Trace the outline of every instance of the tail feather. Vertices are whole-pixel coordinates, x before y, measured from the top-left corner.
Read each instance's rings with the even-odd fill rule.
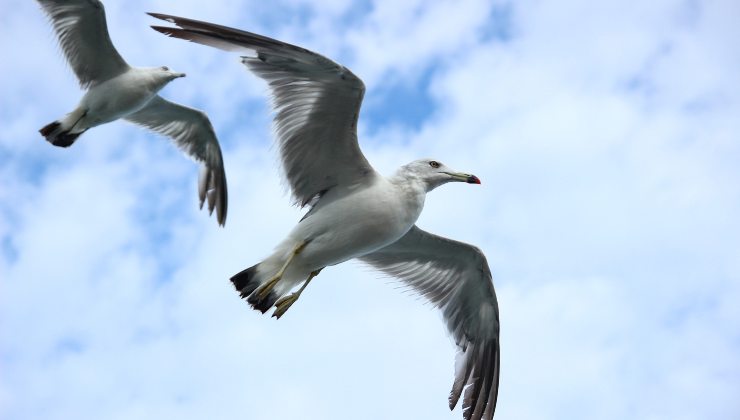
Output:
[[[236,289],[240,294],[242,298],[248,297],[260,284],[256,277],[256,271],[259,264],[257,264],[242,271],[232,276],[230,280]]]
[[[256,293],[252,293],[247,300],[247,301],[254,309],[258,310],[263,314],[269,310],[276,302],[280,298],[274,290],[265,297],[261,299],[258,297]]]
[[[47,137],[58,128],[62,125],[59,121],[55,121],[53,122],[48,124],[43,127],[39,130],[42,136]]]
[[[263,313],[269,310],[275,303],[280,296],[273,290],[265,297],[261,299],[254,293],[261,283],[257,275],[257,269],[260,264],[257,264],[242,271],[232,276],[230,280],[243,299],[247,299],[247,302],[255,309]]]
[[[55,146],[62,147],[70,147],[76,140],[85,130],[75,133],[70,133],[69,130],[62,130],[62,123],[59,121],[55,121],[42,127],[39,131],[46,139],[49,142]]]

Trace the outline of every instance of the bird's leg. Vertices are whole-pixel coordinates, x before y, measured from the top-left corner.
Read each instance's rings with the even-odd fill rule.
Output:
[[[81,120],[83,118],[87,115],[88,111],[89,110],[85,110],[76,121],[72,124],[68,130],[68,132],[71,132],[74,128]]]
[[[269,294],[278,282],[282,277],[285,271],[290,263],[297,254],[301,252],[308,243],[308,241],[303,241],[294,248],[281,268],[274,276],[260,286],[255,292],[259,299],[265,299]]]
[[[303,284],[297,291],[287,296],[282,297],[275,303],[276,309],[272,316],[279,319],[292,305],[299,297],[303,291],[307,286],[311,280],[319,274],[323,268],[321,268],[312,272],[305,282]]]

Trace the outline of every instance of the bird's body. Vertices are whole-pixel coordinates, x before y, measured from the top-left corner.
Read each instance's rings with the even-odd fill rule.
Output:
[[[150,15],[174,23],[177,27],[152,27],[163,34],[227,50],[254,55],[242,56],[242,63],[268,83],[272,91],[277,140],[284,173],[296,204],[312,206],[308,212],[267,259],[234,275],[231,280],[238,292],[256,309],[264,313],[274,306],[274,316],[280,318],[296,301],[308,284],[325,267],[356,259],[402,280],[442,310],[448,329],[459,349],[455,378],[449,400],[451,410],[463,397],[463,414],[466,419],[492,419],[496,403],[500,371],[498,306],[489,267],[482,252],[476,247],[427,233],[415,225],[424,206],[426,194],[438,186],[451,182],[481,183],[475,176],[455,171],[432,159],[421,159],[402,166],[393,176],[386,178],[375,171],[359,149],[356,132],[358,115],[364,93],[364,83],[348,69],[309,50],[260,35],[201,21],[161,14]],[[302,281],[299,290],[289,294]]]
[[[89,128],[125,117],[138,111],[148,104],[171,79],[167,76],[167,71],[161,68],[140,68],[132,67],[129,71],[91,87],[82,98],[77,108],[85,110],[88,115],[77,124]]]
[[[110,79],[102,81],[91,86],[83,96],[75,109],[57,122],[58,126],[52,131],[44,135],[52,144],[66,147],[70,146],[78,136],[90,128],[130,116],[145,107],[173,78],[181,76],[163,68],[143,68],[129,67],[128,70]],[[66,138],[73,141],[65,141]]]
[[[289,254],[298,244],[305,243],[303,250],[295,256],[275,290],[279,298],[308,277],[311,272],[365,255],[393,243],[405,234],[415,223],[422,211],[426,192],[423,184],[401,182],[405,177],[386,177],[375,175],[368,183],[348,193],[340,194],[329,192],[324,195],[278,246],[273,254],[258,265],[256,281],[261,284],[277,272]]]
[[[326,266],[337,264],[368,253],[394,242],[409,230],[421,213],[425,192],[410,192],[382,177],[378,177],[367,187],[332,200],[328,197],[319,201],[321,205],[299,222],[288,236],[292,241],[308,241],[307,245],[300,255],[313,262],[310,271]],[[355,238],[363,238],[363,242],[357,242]]]
[[[219,224],[224,225],[227,211],[227,190],[221,150],[213,128],[207,116],[201,111],[167,101],[159,96],[158,92],[174,79],[186,76],[167,67],[132,67],[122,58],[113,45],[108,33],[104,8],[99,0],[38,0],[44,11],[49,17],[57,35],[64,54],[83,88],[87,89],[75,109],[63,117],[44,126],[39,131],[51,144],[61,147],[69,147],[88,129],[120,119],[124,119],[172,138],[183,151],[204,165],[199,183],[200,205],[208,201],[210,211],[216,210]]]

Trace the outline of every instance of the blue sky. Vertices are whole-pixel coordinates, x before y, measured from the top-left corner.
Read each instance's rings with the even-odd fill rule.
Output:
[[[272,2],[225,1],[214,7],[197,1],[106,1],[110,33],[119,51],[133,66],[167,65],[189,75],[165,88],[163,96],[207,111],[222,142],[230,191],[229,217],[224,230],[197,208],[196,167],[165,140],[122,121],[91,129],[68,151],[50,146],[36,130],[72,109],[81,94],[35,1],[3,0],[2,37],[5,60],[0,66],[0,374],[0,416],[4,419],[112,419],[149,418],[460,419],[445,406],[453,374],[454,347],[436,310],[360,264],[348,263],[325,270],[280,322],[252,311],[233,291],[227,278],[265,257],[301,216],[282,187],[272,143],[266,86],[243,68],[234,55],[170,39],[150,30],[147,10],[186,16],[246,29],[298,44],[334,58],[362,77],[368,87],[359,130],[361,146],[371,163],[384,174],[415,158],[429,156],[482,178],[482,186],[449,185],[430,193],[419,226],[479,246],[489,257],[501,306],[502,373],[497,419],[735,419],[740,417],[740,185],[740,110],[738,2],[730,1],[545,1],[371,2],[287,0]]]

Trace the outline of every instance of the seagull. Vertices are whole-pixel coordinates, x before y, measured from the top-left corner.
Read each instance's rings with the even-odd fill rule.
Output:
[[[311,208],[290,233],[265,260],[234,275],[230,281],[252,307],[264,313],[275,305],[274,317],[280,318],[299,297],[309,283],[325,267],[356,259],[400,280],[440,308],[458,349],[455,378],[448,402],[452,411],[463,395],[463,418],[476,420],[493,418],[498,392],[500,367],[499,312],[491,273],[484,254],[477,247],[426,232],[415,225],[422,210],[427,192],[447,182],[481,183],[476,176],[455,171],[434,159],[419,159],[403,166],[390,178],[376,172],[360,150],[357,138],[357,120],[365,90],[363,82],[348,69],[325,57],[303,48],[260,35],[215,24],[157,13],[149,13],[154,17],[170,22],[177,27],[151,26],[166,35],[225,50],[248,54],[240,59],[246,67],[268,83],[272,94],[277,140],[283,171],[290,187],[294,203]]]
[[[210,215],[216,208],[218,224],[224,226],[227,210],[227,187],[222,154],[215,132],[206,114],[201,111],[171,102],[159,96],[158,92],[171,81],[186,74],[173,71],[166,66],[147,68],[130,67],[114,47],[109,36],[103,4],[97,0],[38,0],[44,12],[48,15],[66,59],[79,80],[80,86],[87,91],[75,109],[64,117],[45,126],[38,131],[54,146],[70,147],[79,136],[90,128],[122,118],[171,138],[183,152],[202,164],[199,176],[199,197],[201,209],[207,199]]]

